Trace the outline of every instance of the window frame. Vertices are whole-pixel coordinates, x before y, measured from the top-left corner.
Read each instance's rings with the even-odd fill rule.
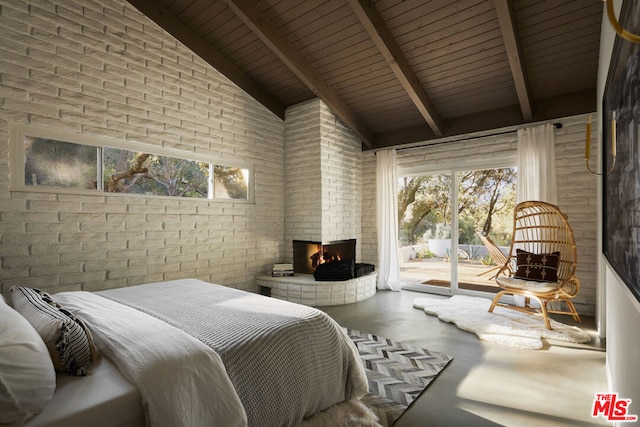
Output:
[[[58,194],[58,193],[88,195],[158,198],[174,200],[179,199],[240,203],[254,203],[254,166],[241,161],[235,161],[223,160],[217,157],[136,142],[124,141],[113,138],[82,134],[61,130],[11,122],[9,126],[10,148],[10,191],[20,191]],[[192,197],[128,193],[107,192],[104,188],[103,176],[104,164],[102,150],[106,147],[149,153],[162,156],[205,163],[209,164],[211,172],[209,176],[209,189],[207,197]],[[70,188],[40,185],[27,185],[24,179],[25,169],[24,137],[44,138],[57,141],[96,147],[98,152],[97,159],[97,189],[88,189]],[[216,197],[213,189],[214,171],[215,166],[230,167],[248,170],[247,199],[239,199]]]

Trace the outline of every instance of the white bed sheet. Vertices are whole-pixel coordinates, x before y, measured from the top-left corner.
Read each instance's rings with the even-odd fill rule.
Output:
[[[120,373],[115,365],[107,357],[102,357],[90,366],[90,374],[84,377],[76,377],[67,375],[63,373],[57,375],[57,387],[53,398],[48,403],[41,413],[27,420],[25,427],[61,427],[89,425],[93,427],[110,427],[123,426],[132,427],[145,427],[145,420],[141,397],[137,387],[126,380]]]
[[[55,300],[67,309],[80,317],[91,330],[95,342],[101,353],[112,360],[124,378],[135,384],[140,392],[145,410],[145,418],[150,425],[166,427],[201,426],[217,425],[228,427],[247,426],[246,413],[230,380],[220,357],[215,351],[190,335],[162,321],[140,311],[113,301],[93,293],[82,291],[55,293]]]

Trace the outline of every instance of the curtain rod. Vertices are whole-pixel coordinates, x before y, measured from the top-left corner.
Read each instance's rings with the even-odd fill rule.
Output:
[[[518,129],[512,130],[492,133],[492,134],[479,135],[460,139],[457,140],[443,141],[431,143],[428,143],[406,147],[397,148],[396,151],[401,151],[411,149],[427,147],[432,146],[436,146],[453,142],[465,141],[483,138],[502,135],[513,133],[516,133]],[[559,129],[563,127],[563,125],[560,121],[553,124],[555,129]]]

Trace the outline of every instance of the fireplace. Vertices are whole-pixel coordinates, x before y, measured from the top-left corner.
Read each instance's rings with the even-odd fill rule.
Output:
[[[371,297],[376,294],[377,274],[372,264],[355,264],[356,252],[356,239],[324,242],[293,240],[293,264],[294,276],[275,277],[271,275],[257,276],[256,283],[262,292],[266,295],[297,303],[306,304],[312,306],[328,306],[354,303]]]
[[[293,240],[293,258],[294,272],[301,274],[314,274],[318,265],[338,261],[350,261],[355,265],[356,251],[356,239],[350,239],[322,243],[324,242],[320,242]]]

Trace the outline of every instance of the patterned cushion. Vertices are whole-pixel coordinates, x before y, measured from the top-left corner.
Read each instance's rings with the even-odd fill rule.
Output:
[[[88,365],[97,358],[98,354],[90,333],[82,321],[53,301],[50,295],[38,289],[13,286],[11,290],[13,308],[24,316],[40,335],[47,346],[56,370],[64,371],[72,375],[86,375]]]
[[[516,249],[516,255],[517,269],[514,275],[515,278],[539,282],[557,282],[557,275],[560,252],[536,254],[519,249]]]

